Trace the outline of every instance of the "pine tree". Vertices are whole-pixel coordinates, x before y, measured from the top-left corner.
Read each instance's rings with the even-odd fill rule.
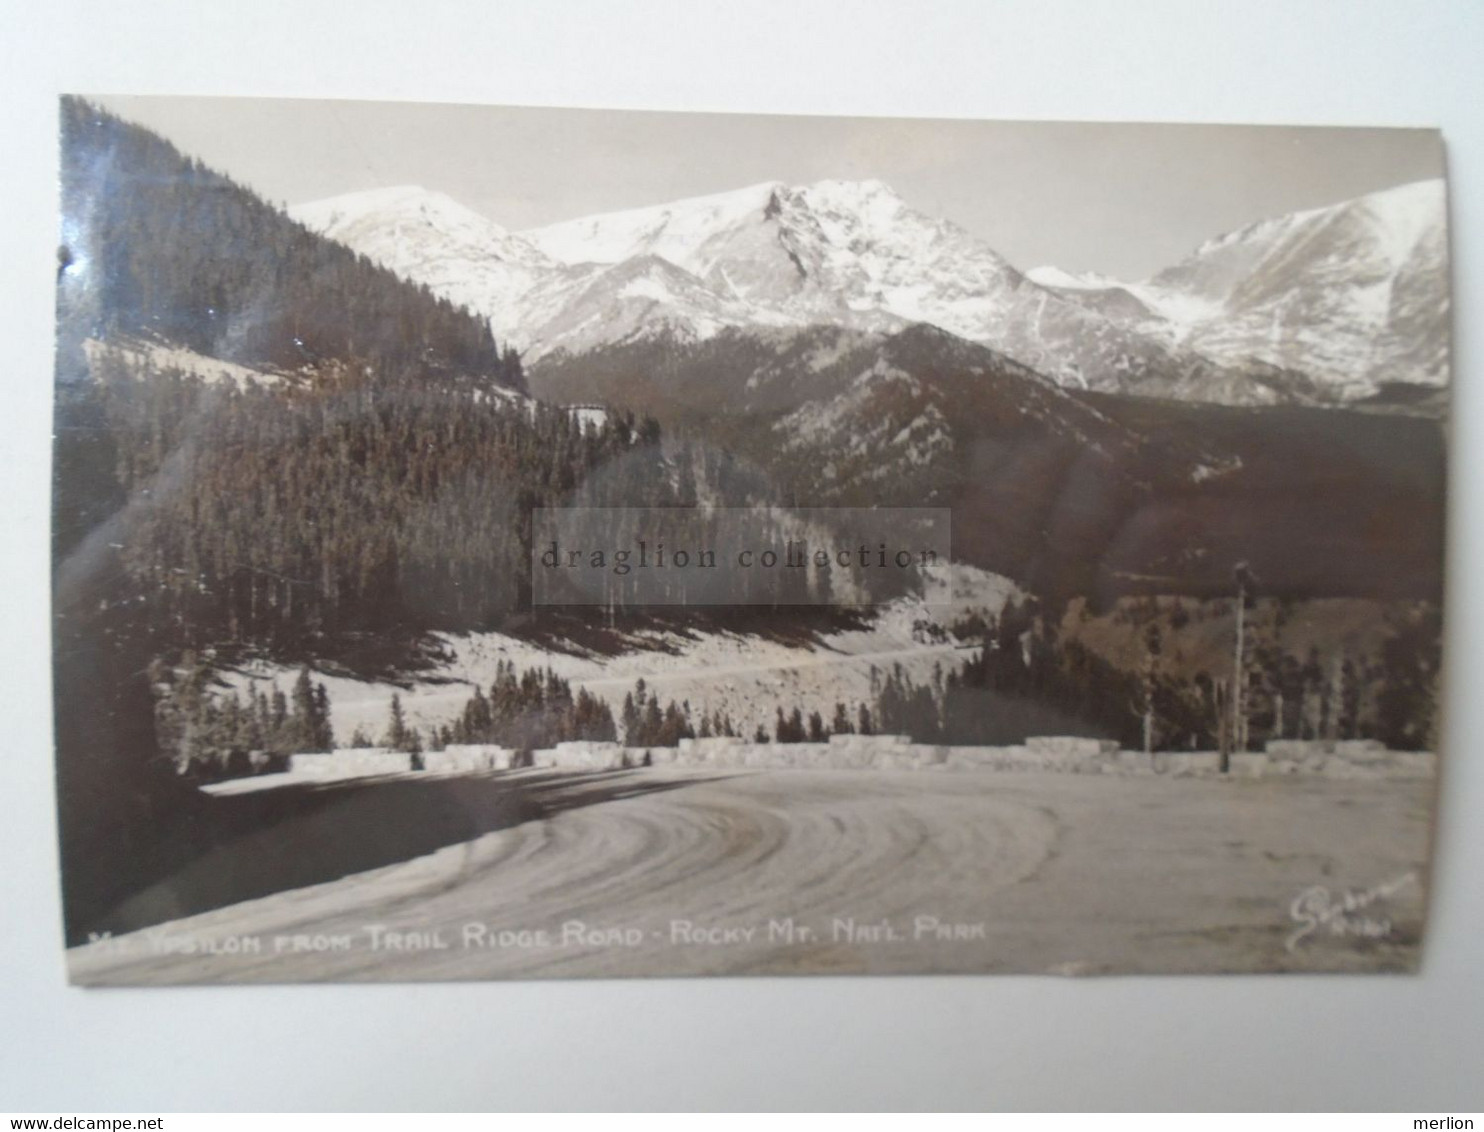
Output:
[[[312,729],[312,737],[313,749],[319,751],[329,751],[335,749],[335,739],[331,721],[330,701],[325,685],[321,683],[316,685],[314,699],[314,725]]]
[[[827,741],[827,735],[822,717],[818,711],[812,711],[809,717],[808,726],[808,741],[812,743],[822,743]]]
[[[310,752],[316,749],[316,743],[321,730],[317,723],[317,705],[308,665],[301,667],[292,690],[290,714],[287,723],[286,744],[290,753]]]
[[[846,706],[843,702],[837,702],[831,727],[832,733],[837,735],[851,733],[853,729],[850,722]]]
[[[411,749],[411,744],[415,738],[415,733],[408,728],[399,693],[394,693],[390,702],[388,727],[381,741],[381,746],[391,750],[406,751]]]

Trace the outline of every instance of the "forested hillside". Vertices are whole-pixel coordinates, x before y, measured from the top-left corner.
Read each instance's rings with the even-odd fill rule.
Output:
[[[379,648],[378,664],[405,664],[420,632],[486,621],[515,602],[525,575],[519,509],[560,495],[595,464],[623,450],[628,466],[657,480],[658,428],[617,413],[596,426],[526,400],[519,358],[496,344],[486,322],[294,223],[271,205],[150,133],[70,97],[62,103],[62,242],[59,254],[54,521],[54,679],[59,805],[69,930],[75,933],[132,883],[117,867],[122,852],[135,864],[186,826],[209,845],[198,793],[177,775],[237,747],[204,742],[202,724],[218,714],[232,724],[229,702],[213,707],[212,668],[230,653],[351,661],[356,648]],[[324,746],[323,703],[279,717],[271,710],[257,703],[226,730],[261,738],[260,754]],[[275,381],[207,382],[164,361],[176,347],[249,366]]]
[[[274,207],[142,129],[69,97],[62,105],[63,230],[58,279],[58,356],[54,466],[54,674],[60,807],[69,928],[75,934],[133,882],[116,871],[119,847],[138,849],[133,862],[192,822],[203,845],[211,842],[193,780],[283,765],[282,756],[331,744],[325,693],[305,676],[292,693],[266,686],[239,703],[215,684],[217,671],[245,658],[407,680],[436,645],[429,634],[484,629],[531,631],[531,512],[540,506],[673,507],[705,498],[723,507],[766,502],[769,494],[723,451],[665,439],[656,421],[622,410],[587,414],[530,400],[518,356],[497,346],[486,322],[295,223]],[[607,710],[542,676],[491,687],[492,702],[520,701],[517,724],[472,710],[463,737],[497,734],[531,745],[614,733]],[[229,361],[240,367],[229,379],[209,379],[178,360],[187,350],[198,362]],[[422,740],[389,725],[391,746]]]
[[[601,395],[654,414],[663,427],[706,438],[767,472],[777,499],[813,506],[950,506],[955,558],[1009,577],[1049,600],[1086,596],[1102,604],[1124,594],[1168,593],[1211,598],[1227,593],[1233,564],[1249,560],[1268,593],[1297,598],[1345,596],[1436,601],[1441,597],[1446,455],[1443,429],[1425,417],[1284,405],[1245,408],[1063,390],[995,352],[924,326],[877,337],[821,326],[802,331],[725,331],[696,344],[657,335],[576,356],[550,355],[530,367],[531,388],[550,397],[594,399]]]
[[[157,626],[168,629],[182,647],[235,642],[292,653],[309,647],[334,656],[339,638],[348,633],[400,633],[492,627],[513,611],[529,607],[529,525],[531,508],[560,503],[596,466],[609,466],[605,478],[616,498],[662,506],[676,501],[654,426],[620,413],[586,426],[570,412],[506,398],[468,396],[439,382],[387,387],[346,366],[326,366],[312,388],[293,389],[215,385],[111,353],[95,362],[102,411],[115,447],[118,477],[129,503],[118,517],[120,558]]]
[[[168,142],[79,98],[66,97],[61,109],[63,241],[59,249],[59,329],[64,378],[77,378],[83,361],[76,347],[86,338],[115,339],[122,335],[152,335],[213,357],[294,371],[332,359],[357,359],[386,381],[420,380],[432,374],[523,390],[519,359],[497,346],[487,321],[398,277],[345,247],[309,231],[251,191],[184,155]]]

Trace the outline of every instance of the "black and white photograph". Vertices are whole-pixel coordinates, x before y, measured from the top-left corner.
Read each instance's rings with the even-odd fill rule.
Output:
[[[55,762],[67,977],[80,986],[782,975],[1399,973],[1422,964],[1440,771],[1451,330],[1447,164],[1437,129],[808,116],[289,99],[81,94],[61,97],[52,567]]]

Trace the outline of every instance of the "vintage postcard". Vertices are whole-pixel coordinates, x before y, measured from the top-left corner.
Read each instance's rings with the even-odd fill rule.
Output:
[[[54,520],[56,761],[69,977],[83,985],[777,974],[1410,971],[1421,962],[1438,762],[1450,313],[1444,152],[1436,131],[823,118],[101,95],[62,99]]]

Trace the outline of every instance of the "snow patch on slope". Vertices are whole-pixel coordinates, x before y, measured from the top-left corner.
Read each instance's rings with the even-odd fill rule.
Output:
[[[289,375],[279,372],[253,368],[201,354],[186,347],[162,341],[135,338],[117,340],[106,344],[96,339],[87,339],[82,346],[90,364],[95,366],[105,353],[113,350],[131,362],[142,362],[157,370],[166,371],[174,370],[207,383],[230,382],[244,388],[250,381],[260,385],[273,385],[290,379]]]
[[[1024,596],[1012,581],[971,566],[953,564],[946,603],[929,607],[915,599],[901,599],[877,610],[875,619],[864,628],[830,634],[811,647],[797,647],[740,633],[645,634],[632,650],[614,658],[552,651],[500,633],[439,636],[449,659],[408,686],[315,673],[314,680],[327,685],[336,740],[344,744],[358,726],[374,739],[385,731],[392,694],[399,695],[409,723],[421,729],[448,724],[459,715],[476,685],[489,689],[500,661],[511,661],[519,668],[547,668],[605,700],[619,718],[624,697],[640,677],[663,700],[689,701],[694,714],[726,712],[745,735],[761,724],[771,732],[778,704],[819,711],[828,720],[837,701],[852,706],[871,699],[872,668],[882,672],[899,663],[919,683],[930,680],[935,663],[948,670],[974,653],[951,644],[925,644],[914,632],[914,624],[929,620],[945,627],[969,610],[998,615],[1009,598]],[[240,693],[274,684],[287,692],[296,676],[293,668],[260,663],[220,674],[221,682]]]

